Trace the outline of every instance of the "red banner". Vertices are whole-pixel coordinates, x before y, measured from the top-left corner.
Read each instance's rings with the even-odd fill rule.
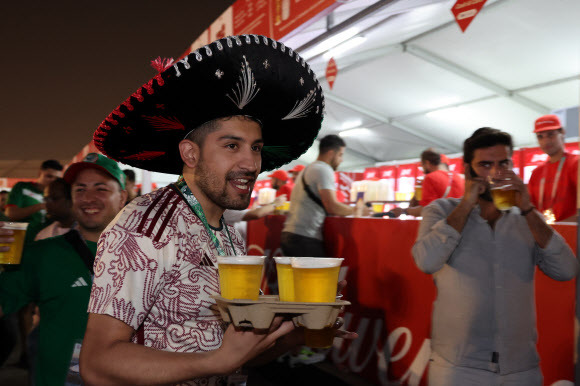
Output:
[[[375,167],[367,167],[366,169],[365,167],[363,179],[366,180],[376,180],[380,179],[379,172],[379,168]]]
[[[463,32],[464,32],[485,4],[486,0],[458,0],[454,5],[451,10],[457,23]]]
[[[359,338],[351,343],[336,340],[329,356],[336,366],[362,376],[373,384],[392,384],[425,385],[430,349],[430,322],[433,302],[436,292],[432,276],[423,273],[416,268],[410,251],[416,236],[419,220],[354,219],[350,218],[328,217],[324,228],[325,244],[330,255],[344,257],[343,271],[349,284],[343,292],[347,300],[351,301],[344,315],[346,330],[358,332]],[[574,351],[575,281],[557,282],[538,271],[535,284],[537,314],[538,346],[545,385],[551,385],[558,381],[574,379]],[[270,290],[277,291],[274,267],[271,257],[282,255],[279,246],[280,235],[285,216],[269,216],[248,223],[248,253],[267,256],[266,273]],[[555,224],[555,228],[575,251],[576,226]]]
[[[307,26],[309,21],[316,20],[341,4],[335,4],[337,0],[270,0],[270,6],[271,14],[270,18],[271,24],[272,37],[276,39],[280,39],[292,32],[301,27]]]
[[[326,69],[325,76],[331,90],[332,90],[334,82],[335,82],[338,71],[338,69],[335,61],[334,58],[331,58],[328,63]]]

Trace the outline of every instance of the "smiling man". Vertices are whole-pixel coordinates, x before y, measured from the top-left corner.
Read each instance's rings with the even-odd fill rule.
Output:
[[[94,140],[98,148],[112,158],[129,165],[157,172],[181,174],[177,182],[132,201],[101,236],[95,267],[95,279],[89,307],[89,319],[80,359],[82,379],[89,384],[220,384],[248,361],[288,350],[293,323],[276,321],[267,334],[238,330],[224,323],[211,296],[220,292],[216,257],[246,254],[244,241],[234,228],[224,223],[222,215],[226,209],[245,209],[249,204],[256,177],[260,172],[277,168],[297,158],[311,146],[320,128],[324,104],[321,87],[307,64],[290,48],[263,36],[245,35],[221,39],[197,50],[175,64],[166,67],[110,114],[95,133]]]
[[[78,222],[78,230],[73,230],[66,234],[32,243],[26,250],[18,270],[6,272],[0,275],[0,315],[14,312],[32,301],[39,306],[40,314],[39,341],[35,385],[64,385],[76,340],[80,341],[83,337],[87,321],[86,311],[89,299],[92,279],[92,261],[96,253],[98,238],[107,225],[123,207],[126,199],[126,193],[124,189],[124,176],[117,163],[101,155],[89,154],[83,162],[72,164],[64,175],[64,179],[72,185],[72,209]]]
[[[545,163],[537,167],[532,173],[528,186],[532,202],[541,212],[551,217],[550,212],[556,221],[563,221],[573,218],[576,214],[578,167],[578,157],[566,151],[565,144],[565,131],[557,115],[549,114],[536,119],[534,131],[540,147],[549,157]]]

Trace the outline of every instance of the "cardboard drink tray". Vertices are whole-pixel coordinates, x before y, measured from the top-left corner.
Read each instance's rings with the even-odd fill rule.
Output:
[[[311,329],[321,329],[335,322],[343,306],[350,305],[350,302],[343,300],[338,300],[332,303],[319,303],[285,302],[280,301],[278,295],[261,295],[257,301],[251,300],[238,299],[232,300],[223,298],[219,294],[210,296],[215,299],[222,317],[224,321],[231,322],[236,326],[257,328],[258,329],[268,329],[273,319],[276,314],[287,314],[294,315],[292,319],[295,325],[299,325]]]

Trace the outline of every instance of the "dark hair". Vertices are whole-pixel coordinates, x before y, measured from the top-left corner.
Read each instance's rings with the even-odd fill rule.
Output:
[[[441,163],[441,157],[440,153],[435,152],[432,148],[431,148],[424,150],[421,154],[421,161],[423,162],[427,161],[431,163],[432,165],[437,166]]]
[[[319,154],[323,154],[331,150],[337,151],[341,148],[346,146],[346,144],[342,138],[337,135],[332,135],[332,134],[324,137],[320,139],[319,148]]]
[[[3,191],[0,191],[0,194],[9,194],[9,191],[5,190],[1,190]]]
[[[70,201],[72,200],[71,191],[71,185],[68,183],[62,178],[57,178],[47,186],[51,189],[56,188],[60,188],[64,191],[65,199]]]
[[[136,180],[136,176],[135,172],[131,169],[124,169],[123,171],[126,177],[126,180],[130,182],[135,182]]]
[[[231,119],[235,117],[239,118],[243,120],[253,121],[257,123],[262,127],[261,122],[249,116],[243,115],[239,115],[235,116],[230,116],[216,119],[203,123],[191,131],[185,138],[197,144],[202,149],[204,141],[208,134],[220,128],[218,121],[226,121]]]
[[[58,171],[62,171],[63,170],[63,166],[56,160],[50,159],[52,160],[47,160],[42,163],[41,166],[41,170],[53,169]]]
[[[464,162],[470,164],[473,159],[473,154],[476,149],[491,147],[497,145],[504,145],[509,147],[510,156],[513,152],[513,144],[511,135],[500,130],[488,127],[484,127],[476,130],[472,135],[472,136],[465,140],[463,147],[464,156],[463,154]]]

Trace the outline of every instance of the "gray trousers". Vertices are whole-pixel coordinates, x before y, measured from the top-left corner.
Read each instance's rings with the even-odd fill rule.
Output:
[[[285,256],[302,257],[327,257],[324,247],[324,241],[288,232],[281,232],[281,248]]]

